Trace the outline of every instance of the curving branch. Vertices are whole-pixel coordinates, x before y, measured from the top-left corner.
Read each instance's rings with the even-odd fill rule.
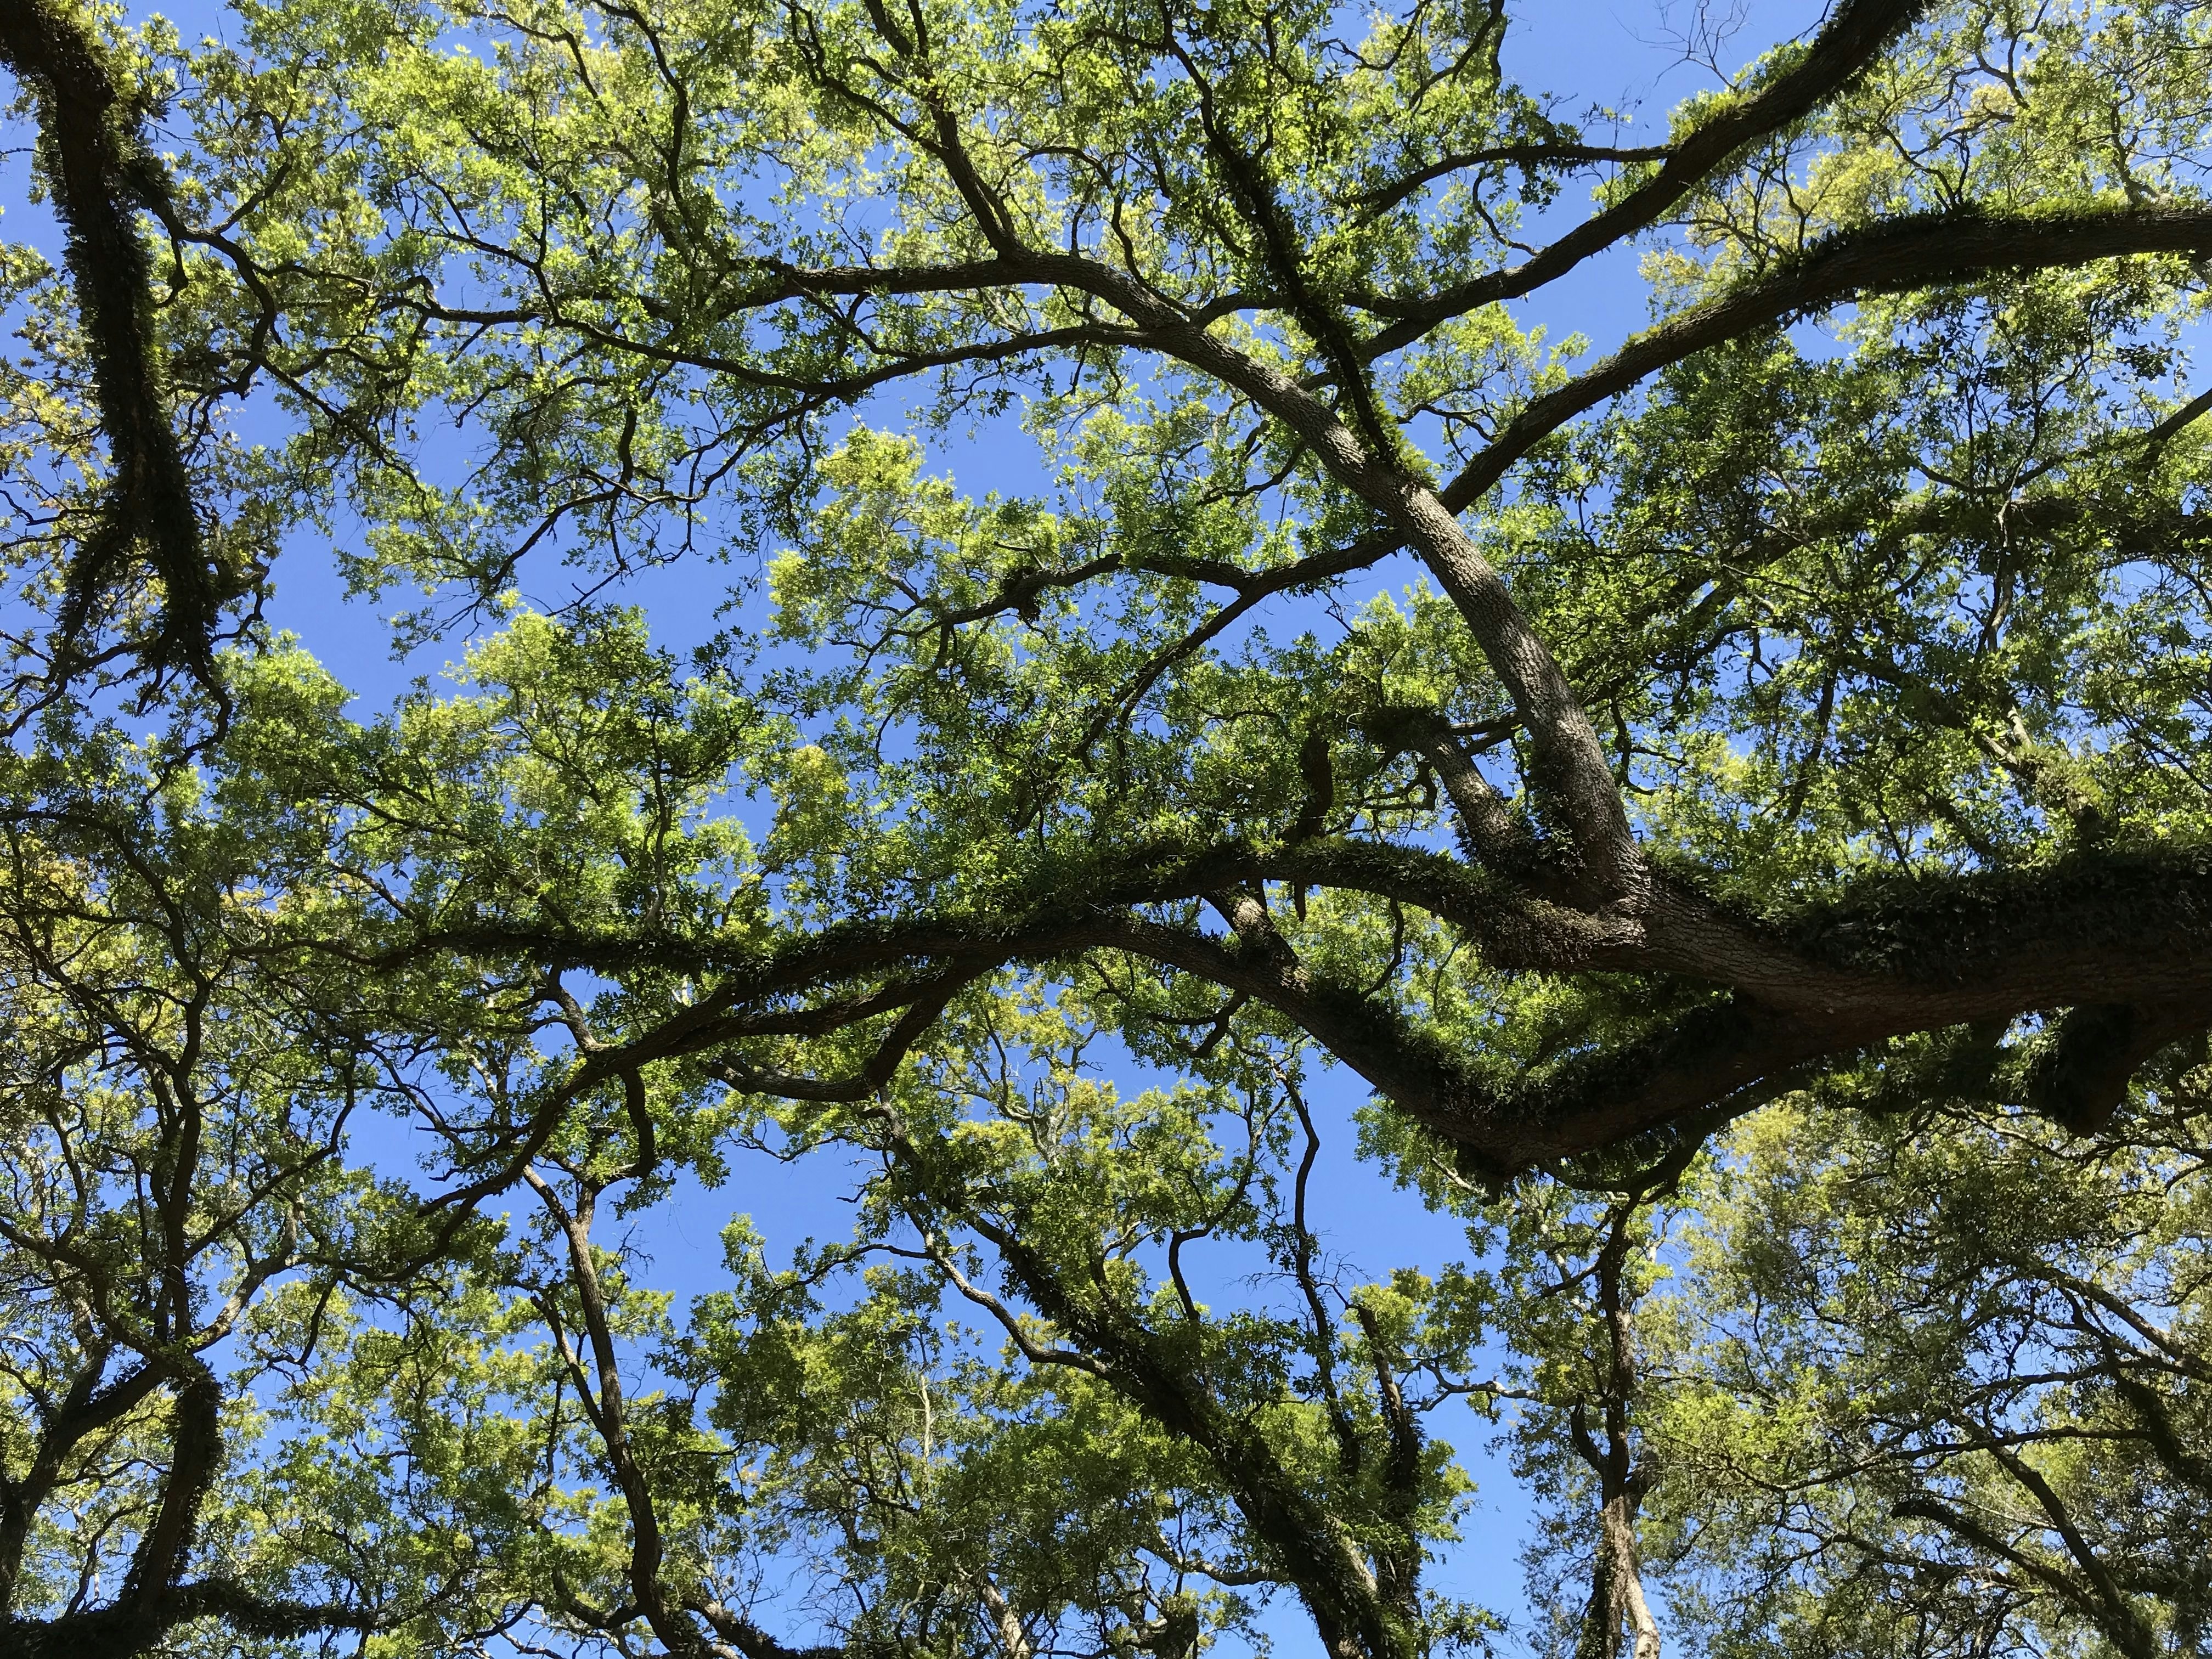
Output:
[[[1852,83],[1893,40],[1929,9],[1929,0],[1845,0],[1790,69],[1748,96],[1731,100],[1666,151],[1666,161],[1652,175],[1571,232],[1522,264],[1476,278],[1437,293],[1404,301],[1371,295],[1364,308],[1396,319],[1364,343],[1370,361],[1410,345],[1444,320],[1498,301],[1522,297],[1565,275],[1585,259],[1650,227],[1744,149],[1786,130]]]
[[[184,671],[215,690],[213,643],[222,605],[236,594],[235,584],[211,562],[203,540],[191,484],[172,421],[161,371],[150,254],[134,220],[134,204],[167,204],[167,183],[94,39],[67,0],[11,0],[0,7],[0,60],[33,94],[40,117],[40,152],[66,239],[64,255],[87,339],[111,475],[104,510],[70,560],[58,621],[61,670],[65,678],[86,663],[88,640],[105,599],[131,580],[136,553],[161,584],[161,617],[140,656],[151,668]]]
[[[2122,1592],[2114,1588],[2109,1595],[2100,1593],[2103,1587],[2083,1584],[2043,1554],[2021,1548],[1989,1524],[1931,1494],[1916,1493],[1897,1500],[1891,1507],[1894,1516],[1929,1522],[1986,1554],[2010,1564],[2036,1583],[2064,1600],[2099,1629],[2129,1659],[2152,1659],[2157,1650],[2156,1641]]]
[[[1270,848],[1238,842],[1158,851],[1063,871],[1032,907],[841,923],[763,954],[672,939],[557,936],[520,927],[441,936],[440,945],[614,974],[650,964],[713,976],[713,992],[668,1024],[590,1056],[598,1081],[649,1061],[696,1056],[732,1087],[809,1099],[859,1101],[880,1090],[960,990],[1006,965],[1052,966],[1103,951],[1137,957],[1206,981],[1292,1021],[1406,1113],[1463,1152],[1469,1170],[1493,1177],[1749,1107],[1805,1075],[1910,1033],[2008,1022],[2027,1012],[2087,1008],[2080,1036],[2061,1036],[2035,1099],[2061,1121],[2087,1121],[2114,1104],[2136,1070],[2161,1047],[2212,1023],[2212,853],[2085,854],[2063,866],[1863,886],[1844,900],[1769,919],[1732,914],[1674,877],[1659,877],[1641,918],[1597,917],[1433,852],[1320,838]],[[1505,1077],[1484,1069],[1381,998],[1304,963],[1271,922],[1261,896],[1268,883],[1365,895],[1427,909],[1470,939],[1491,968],[1637,974],[1677,987],[1674,1012],[1630,1036]],[[730,1052],[748,1036],[844,1030],[902,1009],[855,1074],[827,1079],[759,1070]],[[1161,918],[1158,907],[1211,901],[1230,923],[1225,934]],[[469,1188],[476,1196],[518,1177],[501,1171]]]
[[[1656,372],[1706,349],[1827,307],[1869,296],[1908,292],[2002,272],[2078,266],[2105,259],[2148,254],[2201,254],[2212,250],[2212,206],[2178,205],[2090,209],[2003,216],[1959,210],[1917,215],[1835,234],[1763,273],[1633,337],[1594,368],[1531,402],[1440,493],[1452,511],[1465,510],[1541,440],[1570,421]],[[2186,404],[2148,435],[2160,443],[2203,410]]]
[[[1376,216],[1401,204],[1438,180],[1474,167],[1504,164],[1531,171],[1561,170],[1610,163],[1623,164],[1668,160],[1673,153],[1667,146],[1604,146],[1564,141],[1537,141],[1489,147],[1448,155],[1352,199]]]
[[[229,1578],[199,1579],[174,1587],[152,1608],[122,1603],[71,1613],[49,1621],[0,1621],[0,1652],[11,1659],[125,1659],[160,1650],[173,1632],[204,1620],[219,1620],[240,1636],[281,1643],[335,1632],[368,1634],[404,1624],[406,1613],[341,1604],[313,1603],[262,1596]]]
[[[1216,1383],[1194,1364],[1184,1333],[1162,1333],[1091,1288],[1103,1275],[1068,1270],[1035,1244],[1020,1227],[975,1214],[958,1200],[962,1184],[936,1143],[917,1139],[887,1118],[888,1148],[927,1202],[942,1205],[993,1246],[1015,1288],[1051,1325],[1079,1340],[1085,1366],[1161,1427],[1188,1443],[1211,1462],[1251,1529],[1265,1543],[1308,1607],[1331,1659],[1412,1659],[1417,1631],[1402,1621],[1347,1529],[1287,1461],[1259,1419],[1224,1405]]]

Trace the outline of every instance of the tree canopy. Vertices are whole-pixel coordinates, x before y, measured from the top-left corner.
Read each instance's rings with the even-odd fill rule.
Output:
[[[6,245],[0,794],[0,1652],[1170,1659],[1292,1641],[1347,1659],[1438,1654],[2164,1655],[2212,1641],[2212,394],[2191,377],[2212,271],[2212,9],[2191,0],[1842,0],[1748,64],[1699,22],[1715,75],[1656,131],[1508,73],[1506,0],[236,0],[207,34],[70,0],[0,0],[0,46],[52,239]],[[363,706],[266,611],[303,565],[402,606],[395,641],[455,659],[385,709]],[[851,1198],[795,1255],[732,1218],[711,1291],[678,1295],[638,1230],[674,1207],[723,1218],[798,1166],[845,1171]],[[1530,1611],[1503,1620],[1454,1574],[1483,1442],[1526,1484]],[[1455,1262],[1369,1260],[1358,1209],[1319,1212],[1356,1150],[1371,1206],[1427,1207],[1468,1240]],[[1603,261],[1639,270],[1647,319],[1608,351],[1549,331]],[[672,650],[626,582],[713,565],[719,614]],[[948,459],[972,437],[1020,460],[1018,488],[964,492]],[[1357,1126],[1316,1102],[1354,1079]]]

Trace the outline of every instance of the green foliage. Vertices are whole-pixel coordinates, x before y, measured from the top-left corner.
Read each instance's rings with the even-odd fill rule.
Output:
[[[236,0],[219,39],[62,0],[18,0],[0,37],[61,249],[0,248],[6,677],[0,698],[0,1652],[1172,1659],[1316,1640],[1331,1659],[1544,1654],[2184,1655],[2209,1640],[2212,1351],[2207,1341],[2208,400],[2193,382],[2212,247],[2212,13],[2178,0],[1852,1],[1673,112],[1663,144],[1600,143],[1624,120],[1510,80],[1503,4],[942,1]],[[320,557],[453,665],[371,709],[262,616],[281,572]],[[1489,1441],[1531,1509],[1525,1618],[1462,1596],[1474,1443]],[[1608,355],[1518,307],[1635,245],[1650,321]],[[965,492],[943,458],[963,434],[1033,457],[1007,494]],[[754,1229],[779,1185],[843,1197],[795,1251]],[[619,584],[681,561],[685,579],[687,657]],[[1467,1231],[1455,1259],[1392,1260],[1374,1206]],[[719,1264],[671,1262],[675,1214],[727,1222]]]

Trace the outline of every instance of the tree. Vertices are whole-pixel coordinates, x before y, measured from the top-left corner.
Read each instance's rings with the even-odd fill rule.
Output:
[[[265,379],[301,422],[287,457],[245,471],[275,517],[347,501],[372,524],[368,579],[451,575],[495,593],[529,548],[571,538],[605,561],[672,556],[726,478],[800,510],[825,410],[913,376],[939,375],[945,412],[1034,386],[1030,418],[1076,497],[884,520],[930,494],[878,446],[848,451],[843,487],[787,583],[792,630],[862,648],[878,672],[817,690],[927,734],[903,766],[850,744],[851,787],[926,805],[927,835],[847,948],[813,928],[742,994],[824,994],[891,972],[935,986],[1087,949],[1128,951],[1277,1011],[1488,1170],[1612,1143],[1907,1033],[2077,1007],[2040,1089],[2051,1112],[2087,1121],[2194,1015],[2195,866],[2156,836],[2183,711],[2140,682],[2084,703],[2100,627],[2187,636],[2157,574],[2193,549],[2194,403],[2164,403],[2210,222],[2191,194],[2197,43],[2185,13],[1946,11],[1866,0],[1680,116],[1668,145],[1620,154],[1586,143],[1501,78],[1502,10],[1412,10],[1355,47],[1315,12],[895,13],[880,6],[701,15],[471,10],[250,15],[248,46],[194,65],[193,157],[173,183],[134,144],[126,88],[60,11],[27,6],[11,55],[50,109],[107,112],[44,128],[73,246],[104,429],[146,434],[148,477],[179,453],[144,356],[102,319],[152,307],[96,249],[132,200],[152,203],[176,253],[175,332],[204,343],[170,372],[202,409]],[[1418,903],[1495,971],[1658,978],[1680,1001],[1560,1062],[1491,1077],[1464,1042],[1302,958],[1267,890],[1320,890],[1362,911]],[[1680,226],[1653,327],[1579,374],[1510,326],[1504,308],[1625,239]],[[1368,624],[1236,675],[1208,648],[1276,595],[1328,590],[1403,547],[1444,596],[1402,646]],[[52,522],[70,548],[56,650],[71,660],[127,564],[71,516],[151,535],[132,460]],[[1671,821],[1702,796],[1690,748],[1733,732],[1759,757],[1747,846],[1725,852]],[[191,662],[228,559],[176,550],[140,660]],[[1820,759],[1876,714],[1937,801],[1992,796],[1981,818],[1880,793]],[[459,486],[406,459],[410,423],[439,406],[474,412],[492,447]],[[1588,169],[1617,170],[1594,216],[1524,256],[1511,228]],[[1410,777],[1444,789],[1468,858],[1422,847],[1394,806]],[[1859,307],[1849,357],[1808,356],[1778,325]],[[1006,769],[976,776],[959,745],[1020,711],[1028,733]],[[1276,729],[1206,769],[1176,763],[1248,707]],[[1127,618],[1102,651],[1066,637],[1077,610]],[[1303,671],[1334,686],[1293,720],[1283,687]],[[1227,933],[1158,919],[1216,896]],[[1648,386],[1637,407],[1570,437],[1575,418]],[[578,956],[599,948],[546,920],[514,918]],[[988,878],[960,854],[991,828]],[[1475,760],[1510,756],[1509,795]]]
[[[1931,1137],[1926,1122],[1849,1121],[1818,1164],[1786,1115],[1756,1130],[1737,1194],[1712,1215],[1724,1267],[1707,1281],[1717,1341],[1683,1462],[1741,1495],[1698,1510],[1720,1524],[1693,1553],[1734,1597],[1719,1599],[1717,1624],[1739,1632],[1771,1620],[1793,1650],[1899,1645],[1897,1632],[1917,1626],[1917,1650],[1974,1653],[2080,1648],[2130,1655],[2191,1650],[2203,1644],[2207,1587],[2196,1541],[2204,1525],[2202,1127],[2188,1104],[2200,1074],[2179,1066],[2167,1080],[2174,1105],[2126,1134],[2069,1140],[2022,1119],[1968,1121]],[[1717,1401],[1763,1401],[1764,1430]],[[1779,1153],[1793,1165],[1785,1176],[1765,1167]]]
[[[2201,1054],[2162,1077],[2161,1103],[2126,1130],[2071,1138],[2024,1114],[1993,1115],[1941,1106],[1874,1116],[1860,1100],[1796,1098],[1747,1119],[1716,1146],[1622,1190],[1583,1194],[1557,1183],[1467,1212],[1494,1266],[1467,1281],[1513,1356],[1484,1394],[1513,1413],[1505,1432],[1542,1516],[1528,1553],[1536,1605],[1553,1610],[1552,1650],[1614,1653],[1626,1623],[1639,1648],[1671,1636],[1707,1653],[1976,1655],[2198,1651],[2204,1620],[2203,1190]]]
[[[451,1649],[513,1631],[772,1655],[745,1553],[830,1547],[837,1644],[1039,1649],[1041,1631],[1182,1653],[1286,1585],[1335,1655],[1406,1656],[1483,1629],[1425,1585],[1459,1480],[1430,1414],[1473,1389],[1480,1341],[1565,1342],[1517,1316],[1483,1322],[1429,1279],[1332,1277],[1303,1206],[1308,1068],[1340,1061],[1388,1103],[1370,1137],[1433,1197],[1547,1176],[1625,1195],[1592,1242],[1622,1303],[1635,1211],[1722,1125],[1806,1091],[2123,1134],[2212,1018],[2201,773],[2204,410],[2186,375],[2207,252],[2205,17],[2185,4],[1950,7],[1851,0],[1674,118],[1664,144],[1606,144],[1503,72],[1504,6],[1414,4],[1352,24],[1333,8],[1230,4],[240,7],[231,46],[23,0],[0,13],[67,257],[12,252],[7,282],[28,354],[11,376],[10,989],[25,1216],[8,1238],[25,1336],[7,1511],[27,1540],[68,1491],[98,1494],[11,1577],[10,1641],[145,1647],[223,1617],[240,1640],[372,1630]],[[778,1275],[738,1249],[732,1301],[675,1320],[595,1229],[729,1163],[748,1138],[786,1157],[842,1146],[876,1161],[851,1246]],[[410,638],[495,617],[460,690],[369,723],[257,617],[284,544],[357,526],[356,586],[426,589]],[[506,597],[556,555],[602,580],[745,545],[782,550],[687,676],[592,593],[553,620]],[[1600,1371],[1594,1650],[1638,1601],[1632,1355],[1619,1326]],[[1512,315],[1603,253],[1644,248],[1654,320],[1596,362]],[[977,501],[929,472],[920,438],[968,422],[1035,441],[1037,492]],[[421,1181],[371,1180],[347,1151],[363,1107],[406,1116],[436,1152]],[[1267,1261],[1282,1304],[1209,1308],[1182,1268],[1200,1239]],[[750,1415],[729,1380],[805,1374],[863,1424],[878,1464],[781,1397]],[[2101,1638],[2130,1653],[2194,1628],[2094,1584]],[[1034,1425],[1068,1470],[1049,1500],[981,1474]],[[1158,1096],[1099,1097],[1080,1056],[1103,1041],[1173,1076]],[[1895,1516],[1986,1556],[2030,1547],[1945,1521],[1942,1484]],[[942,1297],[1010,1346],[989,1364],[933,1325]],[[224,1560],[208,1516],[246,1504],[265,1558]],[[1079,1548],[1023,1554],[1024,1501],[1053,1510]],[[944,1386],[961,1431],[916,1430],[907,1401]],[[756,836],[716,804],[733,787],[772,804]]]

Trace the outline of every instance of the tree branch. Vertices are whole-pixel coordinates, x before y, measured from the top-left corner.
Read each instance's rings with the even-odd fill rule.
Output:
[[[2078,266],[2101,259],[2149,253],[2200,253],[2212,249],[2212,207],[2171,205],[2075,209],[2057,212],[1999,216],[1966,210],[1917,215],[1837,233],[1759,276],[1641,333],[1589,371],[1531,402],[1440,494],[1452,511],[1465,510],[1541,440],[1575,417],[1662,368],[1710,347],[1825,307],[1869,295],[1908,292],[1999,272]]]
[[[1666,161],[1653,175],[1578,228],[1524,263],[1413,301],[1371,300],[1366,307],[1399,319],[1364,344],[1370,359],[1412,344],[1443,320],[1497,301],[1522,296],[1564,275],[1583,261],[1652,224],[1742,149],[1790,126],[1851,83],[1896,37],[1928,9],[1929,0],[1845,0],[1794,65],[1750,96],[1733,99],[1668,150]]]
[[[217,695],[212,652],[218,613],[233,592],[203,544],[190,479],[170,417],[161,368],[151,258],[130,210],[131,200],[166,199],[167,185],[94,41],[64,0],[13,0],[0,8],[0,60],[33,93],[40,112],[41,155],[65,237],[64,255],[92,356],[93,379],[112,472],[101,521],[82,542],[70,565],[58,622],[64,678],[76,669],[103,596],[125,580],[131,549],[142,547],[162,591],[161,620],[143,655],[150,666],[185,671]]]

